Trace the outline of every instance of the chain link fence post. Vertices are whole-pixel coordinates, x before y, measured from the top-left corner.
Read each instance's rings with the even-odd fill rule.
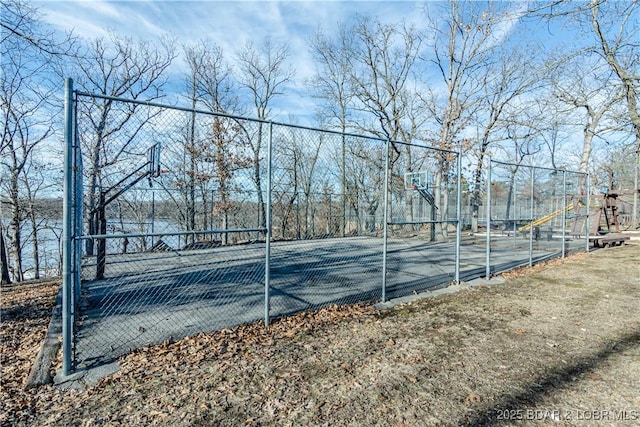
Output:
[[[265,264],[264,315],[264,321],[265,327],[268,327],[270,322],[270,276],[272,220],[271,216],[272,212],[272,156],[273,134],[273,122],[268,122],[267,157],[267,178],[266,187],[267,191],[266,198],[265,227]]]
[[[529,233],[529,267],[533,266],[533,251],[534,229],[534,218],[535,214],[534,207],[534,201],[535,181],[536,169],[531,167],[530,171],[531,175],[530,184],[530,210]]]
[[[566,248],[567,244],[566,237],[566,225],[567,207],[567,203],[566,199],[567,195],[566,174],[566,170],[562,170],[562,191],[563,195],[562,200],[562,213],[563,211],[561,222],[562,231],[561,236],[562,244],[561,251],[561,257],[564,258],[566,257]]]
[[[590,174],[587,173],[585,177],[586,183],[586,207],[585,230],[585,249],[588,254],[590,250],[590,239],[589,241],[591,225],[590,223],[591,219],[590,211],[591,213],[590,199],[591,185]]]
[[[490,235],[491,231],[491,169],[491,158],[492,157],[488,156],[487,178],[486,201],[486,268],[485,275],[486,279],[490,279],[490,265],[491,239]]]
[[[72,348],[74,292],[73,256],[74,232],[75,225],[74,216],[74,203],[73,198],[75,184],[73,178],[73,160],[74,156],[73,131],[73,80],[69,78],[65,79],[64,107],[64,137],[65,143],[64,166],[63,230],[63,247],[62,298],[62,349],[63,353],[62,368],[62,374],[67,377],[72,371]]]
[[[390,141],[387,139],[385,143],[385,161],[384,182],[383,186],[384,190],[383,202],[384,206],[383,211],[383,248],[382,271],[382,289],[381,298],[382,302],[386,302],[387,272],[387,255],[388,233],[389,189],[389,159]]]
[[[455,282],[460,284],[460,257],[462,222],[462,199],[461,164],[461,152],[456,153],[457,158],[456,165],[457,170],[456,207],[456,226],[455,261]]]
[[[73,99],[74,106],[72,110],[73,115],[72,120],[72,135],[74,147],[73,152],[74,154],[72,174],[73,173],[74,192],[73,196],[74,210],[74,255],[73,260],[74,264],[73,279],[75,284],[74,289],[74,303],[76,307],[79,302],[81,291],[82,242],[78,237],[82,236],[83,232],[83,171],[82,152],[77,131],[78,104],[77,100],[77,96],[74,92]]]

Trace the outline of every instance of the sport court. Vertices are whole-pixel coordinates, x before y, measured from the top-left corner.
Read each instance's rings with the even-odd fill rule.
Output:
[[[208,249],[109,255],[104,279],[88,281],[83,284],[83,296],[80,303],[82,318],[78,319],[75,348],[77,358],[87,367],[107,362],[134,349],[168,340],[265,319],[265,243],[254,243]],[[327,305],[377,301],[381,299],[383,242],[379,237],[351,237],[303,241],[272,242],[270,259],[269,316],[273,318]],[[387,250],[387,278],[386,299],[436,289],[447,285],[455,279],[455,243],[432,243],[417,239],[389,239]],[[468,280],[485,275],[487,251],[481,243],[461,245],[460,280]],[[529,262],[529,248],[522,249],[499,246],[491,250],[491,271],[504,271]],[[559,254],[552,246],[533,250],[534,263]]]

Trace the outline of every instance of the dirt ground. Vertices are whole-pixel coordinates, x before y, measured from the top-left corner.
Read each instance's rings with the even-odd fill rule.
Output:
[[[370,306],[329,307],[313,313],[303,313],[274,322],[268,330],[257,324],[201,335],[137,351],[120,359],[121,371],[85,391],[62,391],[50,385],[23,392],[24,382],[47,325],[56,290],[55,284],[2,289],[1,400],[0,424],[5,425],[296,425],[408,425],[412,426],[553,425],[640,425],[640,249],[630,245],[575,256],[507,274],[506,283],[408,303],[380,313]]]

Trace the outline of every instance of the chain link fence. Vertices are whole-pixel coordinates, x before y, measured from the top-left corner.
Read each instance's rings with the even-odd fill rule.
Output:
[[[564,257],[571,252],[588,250],[588,175],[575,172],[500,162],[492,159],[489,164],[486,192],[488,202],[485,207],[485,218],[481,221],[485,223],[487,252],[486,274],[503,271],[523,265],[528,265],[558,256]],[[500,259],[500,254],[520,254],[505,262]]]
[[[458,153],[416,144],[301,127],[208,112],[75,92],[67,82],[63,273],[63,369],[65,374],[107,362],[138,347],[245,323],[269,319],[332,304],[384,301],[466,280],[513,266],[561,255],[575,247],[566,230],[570,215],[566,189],[583,186],[578,175],[563,172],[561,181],[548,172],[493,162],[487,173],[490,186],[482,191],[486,206],[493,210],[478,222],[487,225],[486,233],[470,231],[469,212],[462,209],[470,197]],[[552,212],[557,215],[540,226],[534,220]],[[525,230],[533,224],[534,234]]]
[[[455,152],[435,149],[408,143],[392,143],[388,165],[389,172],[389,214],[387,224],[387,250],[386,254],[387,280],[387,296],[393,298],[447,285],[459,279],[458,258],[459,245],[460,191],[460,176],[459,155]]]
[[[0,261],[5,269],[9,280],[13,281],[24,280],[37,280],[60,276],[62,267],[61,252],[61,244],[62,230],[60,218],[61,214],[61,207],[57,201],[47,200],[39,200],[29,205],[28,209],[22,209],[23,218],[17,225],[5,207],[11,202],[5,197],[0,194],[0,243],[3,257]],[[16,245],[15,235],[16,227],[19,231],[20,243]]]

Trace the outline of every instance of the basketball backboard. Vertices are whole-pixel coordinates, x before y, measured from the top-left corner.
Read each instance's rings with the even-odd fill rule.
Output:
[[[161,145],[160,143],[156,143],[149,148],[148,153],[148,163],[149,169],[148,174],[152,177],[159,177],[161,172],[160,167],[160,159]]]
[[[424,190],[428,189],[428,185],[429,179],[427,171],[419,171],[417,172],[409,172],[405,173],[404,181],[405,189],[408,190]]]

